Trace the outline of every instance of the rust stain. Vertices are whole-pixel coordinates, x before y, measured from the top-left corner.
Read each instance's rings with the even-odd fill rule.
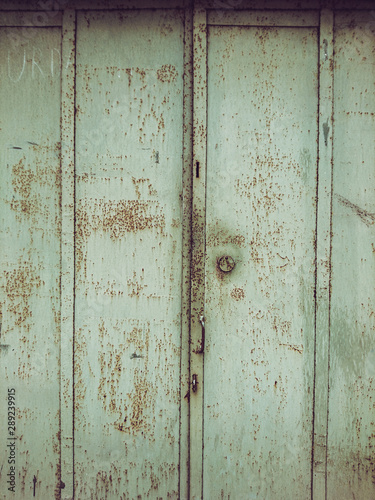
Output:
[[[152,184],[148,178],[138,178],[132,177],[132,183],[134,184],[135,192],[136,190],[136,195],[138,200],[146,193],[150,196],[156,195],[157,191],[153,188]]]
[[[223,229],[219,229],[217,226],[213,225],[208,228],[207,246],[213,247],[231,245],[241,248],[244,248],[246,240],[244,236],[240,234],[233,234]]]
[[[14,315],[14,325],[18,327],[22,325],[29,330],[28,320],[32,317],[32,312],[29,303],[29,301],[35,289],[41,287],[44,283],[39,275],[35,266],[29,261],[24,261],[20,258],[18,261],[18,266],[11,270],[3,271],[4,281],[4,291],[9,301],[7,308],[8,312]]]
[[[75,360],[74,365],[75,389],[75,393],[74,404],[76,412],[76,420],[75,425],[82,426],[82,422],[79,417],[83,412],[77,410],[81,410],[82,404],[85,399],[87,388],[87,381],[84,377],[82,368],[84,359],[87,355],[87,345],[85,337],[82,334],[82,330],[78,329],[76,333],[74,345],[74,352]]]
[[[162,82],[165,83],[170,83],[176,81],[178,74],[177,70],[176,69],[173,65],[169,65],[165,64],[161,68],[157,70],[157,79]]]
[[[144,432],[151,440],[154,435],[152,421],[144,412],[153,414],[155,405],[156,389],[150,379],[150,374],[148,366],[148,355],[150,331],[149,326],[146,328],[134,326],[131,331],[125,334],[125,342],[115,348],[107,343],[108,333],[103,320],[99,324],[99,336],[101,344],[101,348],[98,358],[100,369],[100,377],[98,389],[98,398],[102,403],[106,412],[115,416],[113,427],[119,431],[133,435]],[[125,363],[133,363],[131,382],[124,379],[124,374],[129,372],[129,366],[125,367]],[[133,389],[127,392],[125,397],[119,397],[125,392],[124,385],[129,388],[129,384],[133,384]],[[134,352],[131,356],[124,356],[130,352]]]
[[[245,295],[245,293],[243,289],[241,288],[235,288],[231,291],[230,295],[234,300],[238,301],[244,299]]]
[[[47,201],[41,192],[41,187],[48,187],[56,198],[56,207],[60,206],[61,186],[61,173],[59,161],[56,161],[56,156],[59,160],[61,153],[61,143],[57,143],[53,146],[42,146],[29,142],[30,148],[34,157],[32,163],[28,165],[24,156],[17,163],[12,166],[12,185],[14,193],[13,198],[9,203],[11,208],[16,214],[17,221],[23,221],[25,217],[32,221],[33,224],[40,224],[41,217],[47,225],[52,215],[49,207],[46,202]],[[58,209],[54,219],[55,234],[60,234],[61,226],[61,222]],[[49,156],[53,156],[53,161],[49,161]]]
[[[128,279],[127,283],[129,290],[128,296],[131,297],[139,297],[141,292],[148,286],[137,282],[137,275],[135,271],[133,271],[133,277]],[[143,283],[144,279],[144,274],[141,274],[140,279]]]
[[[337,197],[339,202],[344,206],[350,208],[355,214],[359,216],[363,223],[365,223],[368,227],[374,224],[375,220],[375,214],[371,213],[366,210],[361,208],[357,205],[351,202],[342,196],[336,194],[336,198]]]
[[[32,187],[35,180],[35,173],[30,169],[25,167],[25,159],[21,158],[17,164],[12,167],[12,172],[13,176],[12,183],[14,192],[20,196],[21,200],[13,200],[10,205],[13,210],[19,213],[30,217],[31,215],[40,211],[40,202],[38,194],[32,194],[32,192],[37,193],[37,191]]]
[[[250,180],[236,180],[236,190],[241,195],[253,199],[253,207],[256,212],[258,209],[264,210],[268,213],[276,211],[278,207],[278,203],[284,198],[285,194],[282,190],[281,186],[276,183],[272,178],[272,175],[269,171],[266,175],[256,169],[255,168],[257,174]],[[274,164],[272,158],[265,161],[271,168]],[[254,191],[258,194],[255,196]]]
[[[299,345],[285,344],[279,344],[280,346],[284,346],[289,348],[290,349],[299,353],[300,354],[304,353],[303,352],[303,345]]]
[[[78,205],[76,212],[76,236],[77,270],[79,271],[83,262],[84,243],[93,232],[100,231],[108,234],[112,240],[124,237],[127,233],[134,233],[142,231],[155,229],[163,234],[166,223],[164,214],[159,203],[152,201],[128,200],[124,200],[116,202],[112,201],[96,200],[94,203],[81,201]]]

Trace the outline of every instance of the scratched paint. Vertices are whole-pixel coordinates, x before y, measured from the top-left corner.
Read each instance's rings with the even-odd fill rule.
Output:
[[[294,29],[272,28],[209,27],[208,60],[208,129],[206,298],[206,342],[204,376],[204,498],[310,498],[310,487],[314,338],[314,251],[315,237],[318,86],[317,81],[317,29]],[[221,255],[230,255],[236,264],[231,272],[223,273],[215,264]]]
[[[17,47],[11,42],[22,33],[20,28],[0,28],[0,78],[1,82],[0,101],[0,166],[1,172],[0,195],[0,304],[1,314],[0,337],[0,434],[2,442],[0,456],[0,498],[31,498],[34,493],[33,477],[38,498],[60,498],[60,440],[59,436],[60,382],[60,288],[60,113],[61,91],[59,79],[49,72],[51,52],[55,53],[60,47],[61,34],[59,29],[51,28],[43,30],[24,28],[23,35],[30,35]],[[8,434],[6,405],[8,389],[15,389],[16,415],[15,491],[9,491],[7,482],[10,469],[9,456],[7,452]]]
[[[175,11],[117,12],[79,13],[77,24],[77,61],[76,238],[75,439],[76,495],[80,498],[176,498],[179,490],[180,340],[181,333],[182,175],[183,64],[183,25],[181,15]]]
[[[331,324],[329,390],[328,459],[328,498],[336,495],[341,498],[373,498],[375,494],[375,462],[374,457],[375,435],[374,412],[375,388],[374,314],[375,306],[374,289],[375,275],[374,264],[375,208],[374,197],[375,181],[374,166],[375,154],[373,139],[375,131],[374,108],[374,70],[375,56],[372,17],[366,13],[341,13],[336,15],[335,38],[335,64],[334,68],[335,98],[333,193],[333,222]]]

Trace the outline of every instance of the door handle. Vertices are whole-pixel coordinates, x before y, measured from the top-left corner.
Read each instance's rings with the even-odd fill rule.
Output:
[[[205,322],[204,317],[203,315],[199,317],[199,321],[201,325],[202,329],[201,339],[200,343],[200,347],[195,350],[195,353],[200,354],[204,353],[205,341]]]

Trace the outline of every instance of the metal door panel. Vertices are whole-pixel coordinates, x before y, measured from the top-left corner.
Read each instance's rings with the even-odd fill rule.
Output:
[[[60,104],[61,92],[60,75],[61,31],[57,28],[1,28],[0,33],[0,110],[0,148],[1,154],[0,215],[0,351],[1,449],[0,460],[1,498],[30,498],[35,493],[40,498],[60,498],[60,442],[59,438],[60,388],[60,200]],[[12,425],[14,409],[16,418]],[[12,472],[15,476],[13,488]]]
[[[374,294],[375,273],[374,262],[375,180],[374,163],[375,159],[374,136],[375,131],[374,112],[374,66],[375,62],[374,35],[370,13],[336,13],[335,21],[334,111],[335,115],[334,130],[333,208],[332,219],[332,275],[330,353],[328,447],[328,497],[369,499],[375,497],[374,475],[374,447],[375,441],[374,412],[375,384],[374,311],[375,307]]]
[[[76,227],[75,390],[75,447],[76,495],[80,498],[177,498],[179,489],[179,450],[182,235],[181,229],[183,84],[183,20],[177,11],[81,12],[77,18]]]
[[[309,498],[312,442],[312,409],[314,354],[314,312],[318,93],[317,70],[317,30],[310,28],[268,28],[210,27],[208,49],[208,91],[206,283],[206,343],[204,367],[204,439],[203,498]],[[234,271],[226,273],[219,270],[218,259],[224,255],[232,256],[235,262]]]

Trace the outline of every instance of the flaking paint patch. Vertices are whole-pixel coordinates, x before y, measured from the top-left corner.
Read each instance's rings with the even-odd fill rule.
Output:
[[[61,144],[57,143],[53,146],[40,146],[35,144],[29,143],[30,153],[30,161],[27,161],[25,156],[21,157],[18,162],[12,166],[12,177],[13,199],[9,202],[11,208],[16,214],[17,221],[23,221],[25,217],[33,222],[34,225],[41,224],[41,217],[47,222],[51,217],[50,207],[47,205],[47,201],[41,193],[41,187],[48,187],[52,192],[57,193],[57,200],[60,206],[61,186],[61,174],[59,162],[56,162],[56,156],[60,159],[61,149]],[[60,217],[56,214],[54,222],[55,232],[59,234],[61,227]],[[48,161],[48,156],[52,156],[54,161]],[[57,164],[56,168],[52,167]]]
[[[140,231],[151,230],[157,230],[159,234],[164,234],[165,224],[165,216],[159,203],[155,201],[142,201],[138,200],[130,200],[112,201],[98,200],[83,201],[79,203],[76,212],[76,233],[77,271],[80,270],[83,258],[83,251],[84,243],[90,236],[94,232],[100,231],[108,235],[113,240],[124,237],[127,233],[136,233]]]
[[[86,395],[87,387],[87,380],[84,379],[82,367],[83,361],[87,355],[87,345],[86,340],[82,333],[80,328],[76,333],[74,347],[74,357],[75,355],[74,370],[75,393],[74,406],[76,411],[75,424],[77,426],[83,426],[83,421],[81,420],[83,412],[79,410],[81,410],[82,404],[85,399]]]
[[[44,284],[34,265],[29,261],[24,261],[20,258],[17,266],[9,270],[3,271],[3,282],[2,286],[8,300],[7,307],[7,312],[11,314],[14,319],[12,324],[17,327],[24,326],[22,327],[30,329],[29,321],[32,316],[32,312],[29,302],[34,290],[40,287]]]
[[[245,246],[246,241],[245,237],[241,234],[233,234],[229,231],[220,228],[216,225],[211,225],[208,230],[207,242],[207,246],[213,247],[230,245],[235,246],[241,248]]]
[[[100,377],[98,389],[98,398],[102,403],[104,409],[107,413],[115,416],[114,428],[119,431],[134,435],[141,433],[146,434],[151,440],[154,434],[152,422],[145,414],[145,410],[154,414],[156,389],[151,381],[148,366],[148,356],[150,329],[134,326],[130,332],[125,334],[125,342],[114,348],[105,341],[109,334],[102,320],[99,325],[99,337],[101,346],[98,358],[100,369]],[[139,363],[143,364],[134,366],[132,379],[133,389],[126,393],[125,398],[119,395],[123,395],[128,382],[124,380],[124,373],[128,373],[130,367],[125,367],[125,363]],[[130,351],[135,351],[139,356],[126,356]]]
[[[157,70],[157,79],[164,83],[166,82],[170,83],[176,81],[177,77],[178,77],[178,73],[175,67],[171,65],[166,64],[161,67],[161,68]]]
[[[251,239],[249,243],[250,255],[256,269],[261,292],[268,298],[273,274],[287,271],[295,266],[295,243],[298,239],[297,227],[300,223],[300,216],[297,210],[300,205],[300,201],[305,195],[304,168],[290,157],[274,154],[267,156],[259,156],[252,158],[251,162],[254,166],[253,176],[243,175],[234,180],[234,186],[238,195],[249,200],[253,216],[253,227]],[[291,211],[295,208],[293,228],[286,239],[286,232],[285,223],[276,215],[289,206]],[[280,173],[285,167],[289,176],[295,180],[291,186],[291,193],[286,194],[284,180]],[[283,240],[287,241],[289,245],[280,252],[279,243]],[[270,221],[266,231],[263,229],[265,217]],[[315,209],[316,199],[311,202],[311,210]]]
[[[231,292],[230,295],[233,299],[237,301],[241,300],[245,298],[245,293],[243,289],[244,288],[239,288],[235,287]]]

